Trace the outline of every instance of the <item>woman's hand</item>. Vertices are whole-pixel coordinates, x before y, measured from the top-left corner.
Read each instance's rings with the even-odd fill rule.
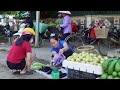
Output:
[[[56,28],[59,28],[61,26],[57,25]]]
[[[61,54],[65,53],[64,52],[63,49],[60,49],[59,52]]]
[[[53,65],[53,61],[51,59],[50,64],[51,67]]]

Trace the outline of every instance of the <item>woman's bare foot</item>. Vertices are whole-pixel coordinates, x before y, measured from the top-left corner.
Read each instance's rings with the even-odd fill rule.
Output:
[[[28,71],[20,73],[22,75],[32,75],[33,73],[33,71]]]
[[[22,74],[26,73],[26,70],[23,70],[19,73]]]
[[[24,74],[27,70],[26,69],[26,65],[24,69],[20,71],[20,74]]]

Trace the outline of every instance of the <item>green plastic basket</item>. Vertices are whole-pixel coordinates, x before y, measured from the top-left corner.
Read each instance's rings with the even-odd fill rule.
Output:
[[[60,77],[60,72],[58,71],[52,71],[51,73],[52,79],[59,79]]]

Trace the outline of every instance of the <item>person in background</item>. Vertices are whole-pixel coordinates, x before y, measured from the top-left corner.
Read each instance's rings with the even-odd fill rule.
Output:
[[[13,21],[14,31],[18,31],[18,23],[16,17],[13,17]]]
[[[78,33],[78,24],[74,19],[71,25],[72,25],[72,32],[76,33],[77,31]]]
[[[59,25],[56,26],[56,28],[63,28],[63,34],[61,40],[65,40],[66,37],[72,33],[71,21],[70,14],[71,16],[71,12],[69,11],[57,11],[62,14],[63,18],[63,23]]]
[[[7,56],[7,65],[12,71],[15,70],[13,73],[14,74],[29,75],[33,74],[32,70],[30,69],[32,62],[35,58],[36,54],[32,52],[31,41],[32,43],[33,37],[35,34],[34,30],[31,28],[25,28],[22,32],[22,36],[17,39],[13,44]]]
[[[31,18],[30,17],[26,17],[25,21],[26,25],[27,23],[29,28],[33,28],[33,22]]]
[[[6,24],[3,29],[3,34],[4,32],[5,37],[11,36],[11,32],[9,22],[6,22]]]
[[[25,12],[27,13],[24,13],[23,17],[25,18],[24,23],[28,25],[25,27],[33,28],[34,24],[33,23],[33,19],[32,21],[31,16],[29,12]]]
[[[57,24],[62,24],[63,22],[62,14],[59,14],[58,17],[55,22]]]
[[[7,21],[5,26],[7,30],[11,30],[10,29],[9,21],[8,23]]]

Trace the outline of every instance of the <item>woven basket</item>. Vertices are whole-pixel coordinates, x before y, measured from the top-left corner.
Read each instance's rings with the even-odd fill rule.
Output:
[[[83,45],[85,46],[81,46],[77,48],[77,50],[79,53],[83,51],[90,51],[94,49],[94,46],[90,45]]]
[[[89,45],[83,45],[85,46],[81,46],[77,48],[77,52],[80,53],[84,51],[93,53],[98,54],[100,53],[93,47],[95,46]]]
[[[96,38],[107,38],[108,34],[108,31],[110,31],[106,28],[101,28],[103,29],[99,28],[94,28],[94,30]]]

